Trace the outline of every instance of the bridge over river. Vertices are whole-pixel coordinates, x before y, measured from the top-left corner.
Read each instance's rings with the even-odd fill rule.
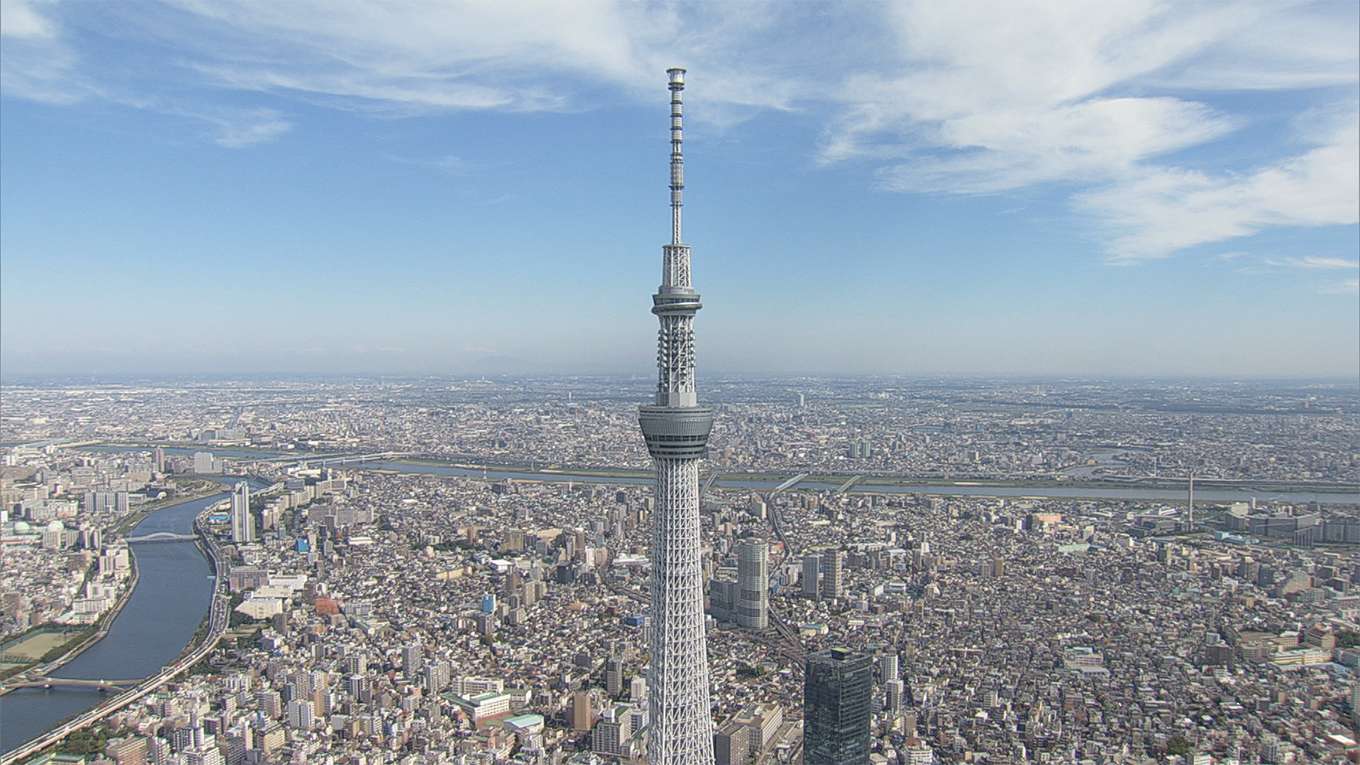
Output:
[[[194,541],[197,537],[193,534],[184,534],[165,531],[126,537],[125,542],[132,543],[163,542]]]
[[[142,681],[138,679],[119,680],[97,679],[84,679],[38,676],[15,681],[5,682],[0,687],[6,690],[12,690],[22,688],[36,688],[51,689],[63,687],[90,689],[95,689],[101,691],[115,691],[122,692],[134,687]]]

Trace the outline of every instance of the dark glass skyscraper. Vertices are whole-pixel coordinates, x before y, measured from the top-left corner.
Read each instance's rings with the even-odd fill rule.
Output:
[[[870,735],[870,709],[873,681],[870,657],[841,648],[810,655],[806,660],[804,699],[804,765],[867,765],[869,761]]]

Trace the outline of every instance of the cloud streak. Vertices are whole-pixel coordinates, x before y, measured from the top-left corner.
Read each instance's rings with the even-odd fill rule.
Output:
[[[0,91],[39,102],[57,105],[73,104],[97,93],[97,89],[80,73],[78,57],[62,39],[58,24],[27,0],[8,0],[0,5]]]
[[[1355,105],[1349,96],[1328,110],[1344,118],[1308,140],[1311,150],[1262,165],[1246,175],[1181,166],[1183,152],[1228,136],[1246,123],[1201,100],[1211,92],[1353,85],[1357,79],[1355,7],[1251,2],[1175,4],[1138,0],[1097,4],[1046,2],[991,3],[967,0],[953,3],[907,2],[892,7],[900,65],[846,77],[841,113],[826,131],[820,153],[821,163],[873,162],[882,189],[906,193],[996,194],[1034,186],[1062,184],[1072,193],[1073,206],[1105,234],[1104,255],[1109,262],[1122,264],[1164,258],[1191,247],[1245,237],[1272,227],[1346,225],[1356,223]]]
[[[760,53],[777,47],[759,42],[782,17],[773,2],[634,3],[615,0],[586,0],[569,4],[547,1],[500,3],[405,0],[380,4],[350,0],[299,0],[295,2],[164,0],[168,12],[145,24],[147,32],[165,43],[183,47],[192,71],[223,88],[312,96],[339,108],[404,115],[453,110],[545,111],[580,109],[585,93],[601,86],[641,93],[654,84],[656,73],[678,61],[703,61],[706,73],[705,97],[720,120],[732,109],[789,108],[793,87],[762,63]]]
[[[1120,265],[1164,258],[1194,247],[1248,237],[1270,228],[1356,224],[1356,103],[1360,16],[1353,2],[1116,0],[1094,4],[1046,0],[933,2],[913,0],[885,5],[819,5],[761,0],[672,3],[607,0],[504,2],[409,0],[375,3],[358,0],[166,0],[133,6],[4,2],[3,90],[6,94],[59,105],[95,98],[209,124],[209,140],[227,149],[275,141],[293,128],[290,118],[273,107],[280,98],[396,118],[455,111],[539,112],[584,110],[616,98],[653,98],[657,73],[673,63],[693,62],[706,83],[690,107],[699,123],[727,127],[769,110],[804,114],[823,131],[818,147],[808,147],[818,164],[864,167],[872,184],[888,192],[924,194],[1004,194],[1035,187],[1054,189],[1101,235],[1103,257]],[[1231,111],[1225,92],[1317,89],[1334,103],[1287,148],[1276,148],[1246,169],[1195,162],[1195,151],[1253,126],[1251,118]],[[89,40],[113,36],[134,52],[119,81],[94,59]],[[202,105],[219,93],[270,101],[271,107]]]
[[[1269,258],[1266,262],[1270,265],[1313,270],[1360,270],[1360,260],[1331,257],[1307,256],[1295,258],[1289,258],[1281,260]]]
[[[276,111],[269,109],[256,109],[247,111],[210,114],[190,114],[189,116],[208,122],[214,127],[214,143],[225,148],[242,148],[273,141],[292,129],[292,124]]]
[[[1360,294],[1360,279],[1349,279],[1336,284],[1324,287],[1319,290],[1320,294],[1338,295],[1353,295]]]
[[[1246,175],[1213,174],[1170,167],[1143,168],[1129,179],[1077,196],[1077,207],[1094,215],[1111,235],[1107,251],[1109,260],[1116,263],[1163,258],[1198,245],[1246,237],[1268,228],[1349,225],[1360,222],[1360,190],[1355,179],[1360,176],[1360,128],[1353,124],[1339,127],[1325,143],[1306,152],[1260,168]]]
[[[0,6],[0,36],[16,39],[53,39],[56,34],[53,24],[26,0],[9,0]]]

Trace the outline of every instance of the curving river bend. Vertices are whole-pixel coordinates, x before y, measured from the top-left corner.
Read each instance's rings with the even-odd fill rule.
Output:
[[[140,577],[128,602],[112,623],[106,636],[52,674],[56,677],[121,680],[147,677],[173,661],[189,642],[210,608],[213,584],[211,564],[194,541],[141,543],[132,546]],[[7,752],[109,697],[95,690],[64,688],[48,690],[32,688],[13,691],[0,697],[0,752]],[[193,533],[193,520],[203,509],[227,496],[226,492],[165,507],[148,515],[131,533],[139,535],[157,532]],[[230,485],[241,478],[224,476],[218,480]]]

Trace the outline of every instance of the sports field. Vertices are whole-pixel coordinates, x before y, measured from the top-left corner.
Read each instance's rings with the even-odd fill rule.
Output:
[[[0,665],[0,669],[8,668],[16,658],[24,659],[29,663],[36,662],[49,651],[64,644],[77,637],[78,631],[67,632],[51,630],[41,630],[18,638],[0,648],[0,654],[6,661],[5,665]]]

